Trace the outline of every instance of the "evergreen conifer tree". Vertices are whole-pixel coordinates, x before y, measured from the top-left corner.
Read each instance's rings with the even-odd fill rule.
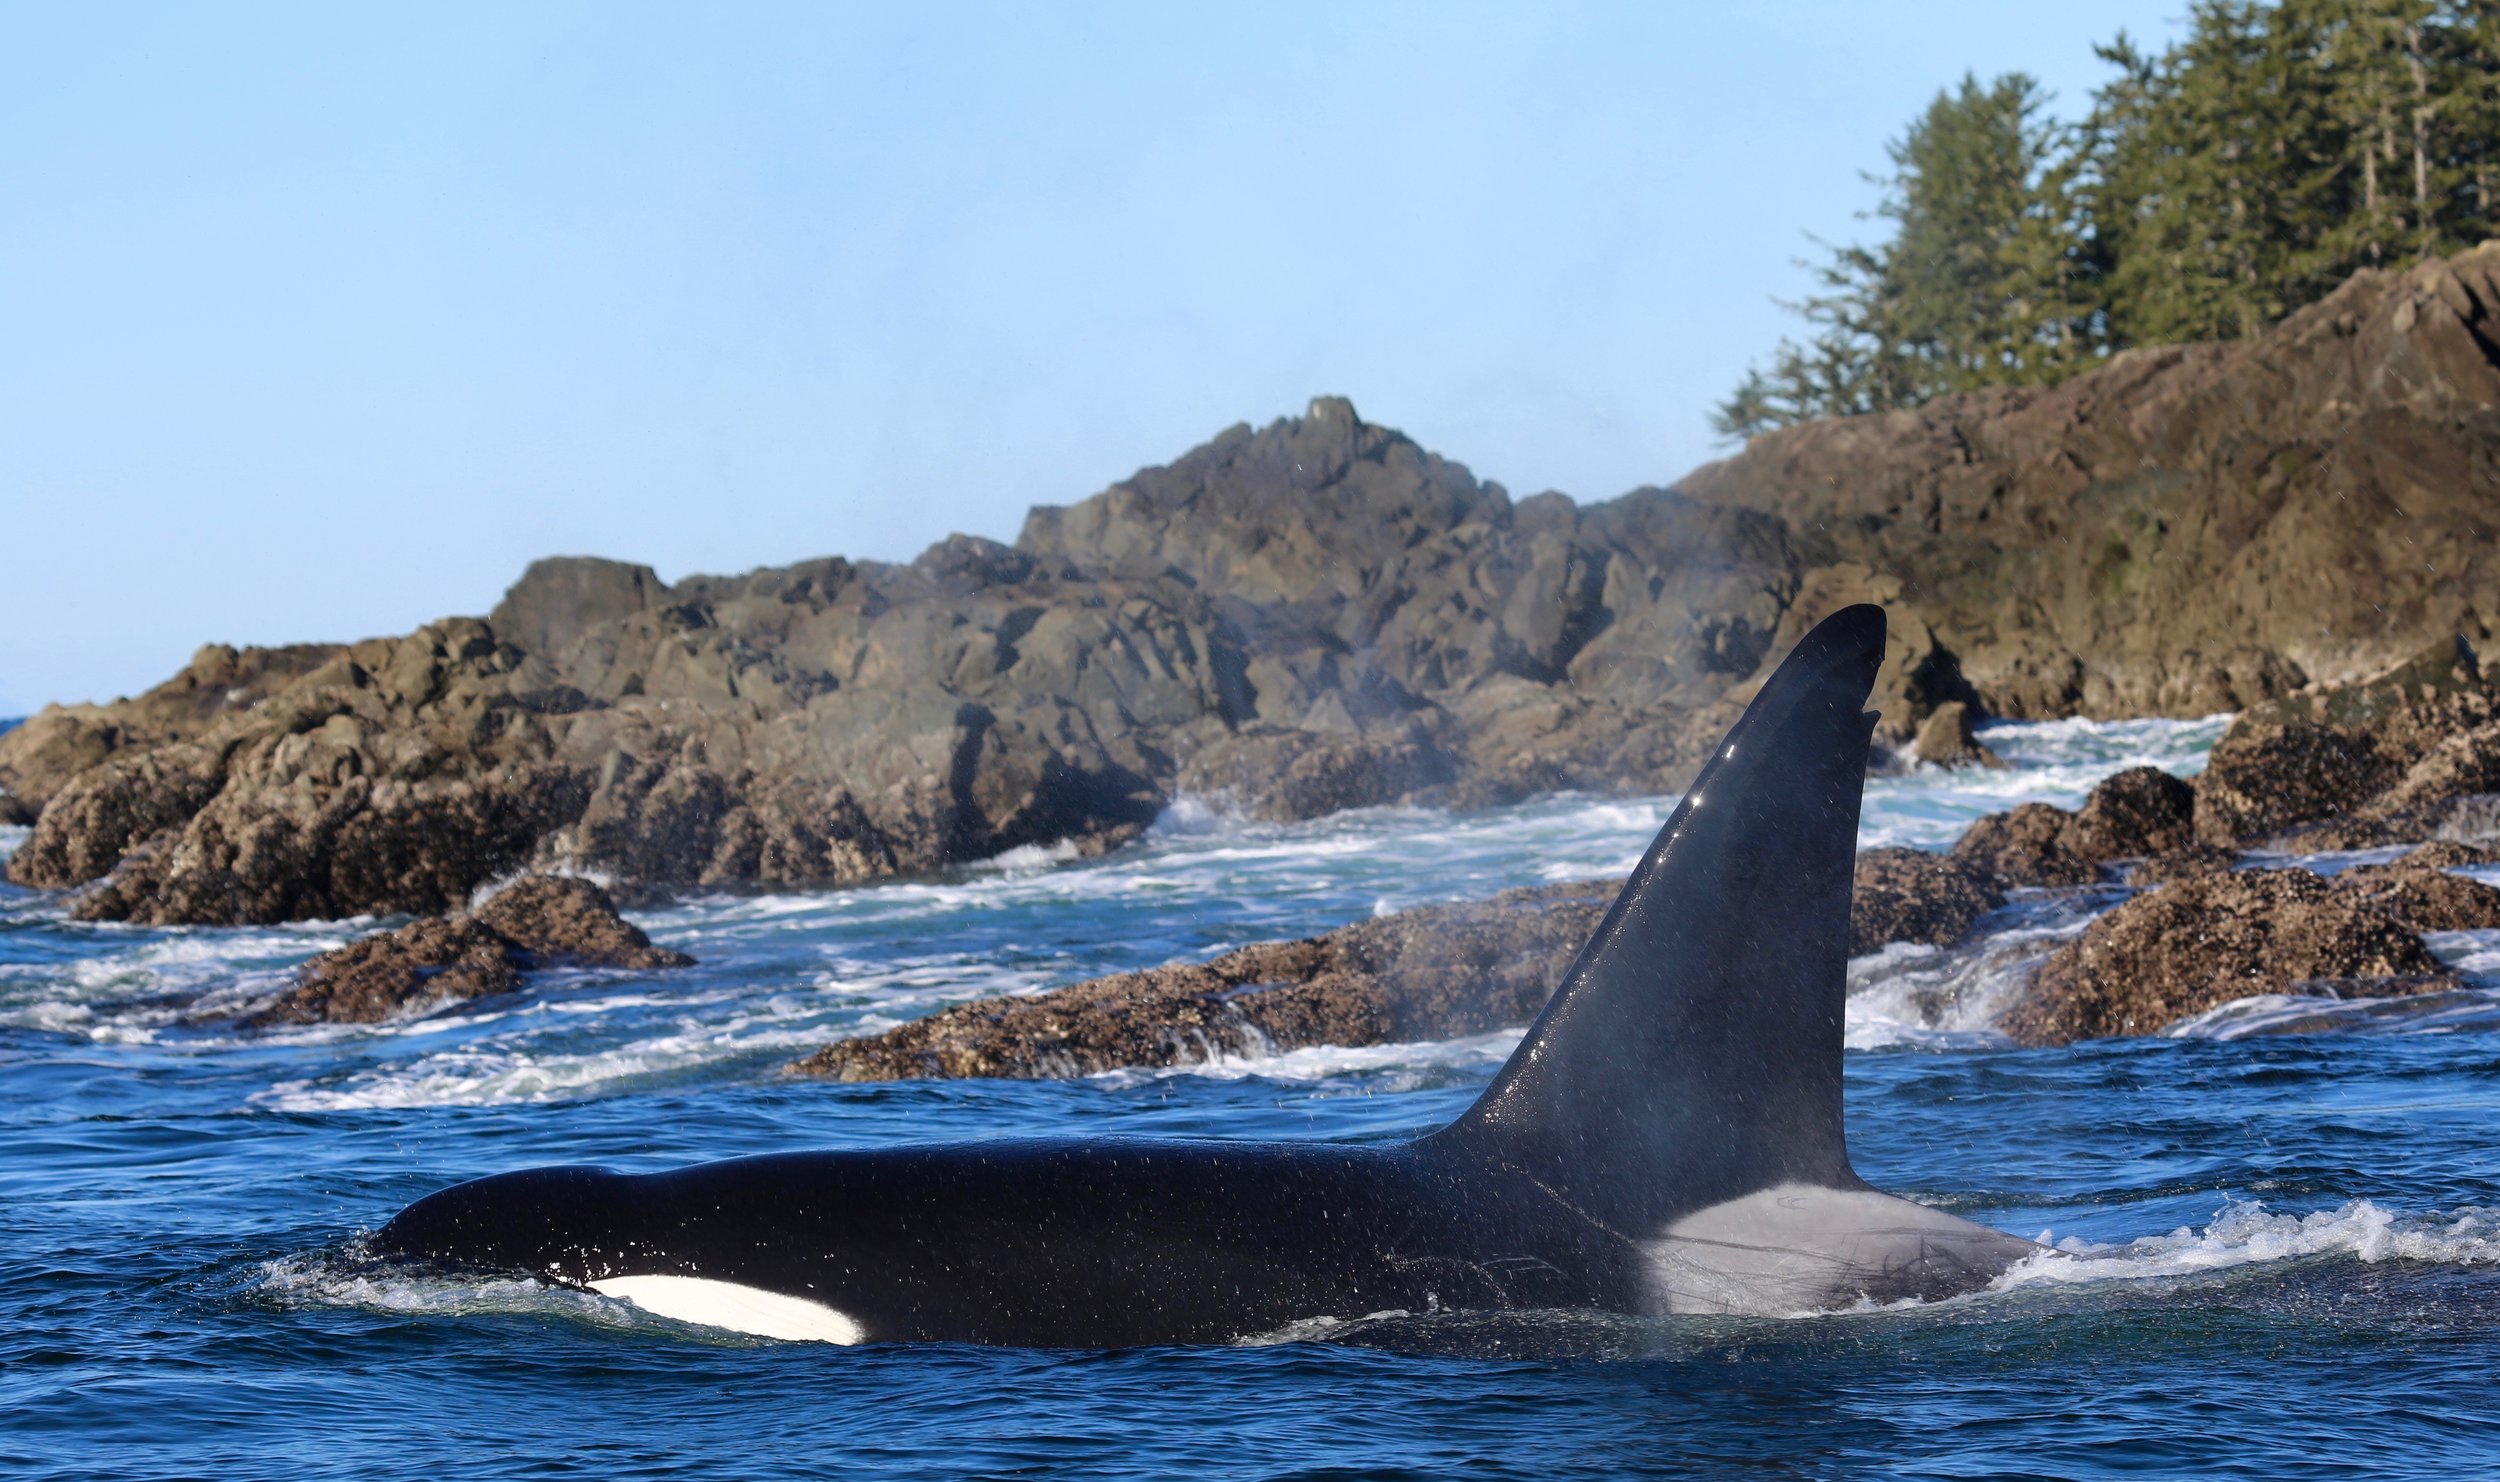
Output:
[[[2366,268],[2396,269],[2473,244],[2500,229],[2500,0],[2192,0],[2182,37],[2156,56],[2121,35],[2095,51],[2115,72],[2073,129],[2049,121],[2038,85],[2019,73],[1942,92],[1888,149],[1893,168],[1878,215],[1894,224],[1890,241],[1835,250],[1818,270],[1821,292],[1791,306],[1813,329],[1804,343],[1784,342],[1713,415],[1720,432],[1739,437],[1810,418],[1888,409],[1975,387],[2053,382],[2124,346],[2249,336]]]

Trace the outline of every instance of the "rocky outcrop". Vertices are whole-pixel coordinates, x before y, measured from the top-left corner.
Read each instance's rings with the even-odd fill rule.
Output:
[[[2007,812],[1989,815],[1973,823],[1953,845],[1949,858],[1977,874],[2005,886],[2055,887],[2089,884],[2102,877],[2098,860],[2074,847],[2074,815],[2047,803],[2024,803]]]
[[[93,713],[48,712],[0,746],[45,809],[9,872],[18,884],[83,891],[76,911],[92,919],[217,923],[451,908],[482,882],[521,868],[580,869],[651,884],[869,880],[1065,839],[1093,851],[1130,837],[1185,788],[1284,819],[1397,800],[1481,802],[1559,787],[1671,790],[1813,596],[1776,520],[1651,489],[1590,509],[1555,495],[1521,501],[1326,398],[1302,418],[1233,432],[1076,507],[1036,510],[1018,547],[959,535],[903,566],[829,559],[735,577],[664,582],[648,568],[571,557],[535,564],[487,619],[451,619],[411,634],[259,665],[266,682],[224,685],[202,675]],[[1932,633],[1901,636],[1899,673],[1940,674]]]
[[[2389,864],[2354,867],[2333,877],[2338,889],[2380,909],[2420,931],[2480,930],[2500,926],[2500,889],[2448,872],[2461,866],[2490,864],[2494,857],[2489,851],[2442,841],[2417,849]]]
[[[1799,575],[1777,521],[1652,490],[1587,510],[1557,496],[1521,502],[1326,398],[1301,419],[1242,429],[1076,507],[1036,512],[1019,547],[956,536],[903,567],[830,559],[736,577],[663,582],[647,568],[577,558],[539,562],[491,614],[351,647],[176,726],[138,724],[168,706],[163,692],[84,715],[53,711],[0,741],[0,765],[32,780],[45,811],[9,870],[18,884],[80,890],[88,918],[200,923],[449,908],[482,882],[521,867],[584,869],[653,884],[867,880],[1068,838],[1096,850],[1135,834],[1182,788],[1222,793],[1279,818],[1418,797],[1477,800],[1561,786],[1660,791],[1677,785],[1698,744],[1691,727],[1762,667]]]
[[[641,884],[871,880],[1064,838],[1097,850],[1130,836],[1184,788],[1280,818],[1398,800],[1477,804],[1552,789],[1673,792],[1790,642],[1839,605],[1885,603],[1892,630],[1875,700],[1885,744],[1970,760],[1975,717],[2269,711],[2307,684],[2370,671],[2500,611],[2500,368],[2500,244],[2399,275],[2368,273],[2254,341],[2133,352],[2053,389],[1984,393],[1772,434],[1681,482],[1586,506],[1554,493],[1519,500],[1330,397],[1256,432],[1245,425],[1075,505],[1034,509],[1015,546],[957,535],[904,565],[831,559],[667,583],[647,567],[572,557],[535,564],[491,614],[340,649],[208,651],[169,686],[112,706],[53,709],[0,737],[0,790],[41,816],[8,870],[18,884],[81,890],[92,918],[209,923],[446,907],[513,868],[589,868]],[[2467,699],[2412,740],[2335,721],[2254,721],[2227,746],[2197,829],[2215,847],[2334,814],[2337,799],[2368,794],[2380,834],[2412,828],[2442,796],[2500,790],[2500,734]],[[2028,834],[2034,878],[2075,873]]]
[[[2328,879],[2299,868],[2192,873],[2137,896],[2097,919],[2042,964],[1999,1025],[2021,1044],[2054,1045],[2085,1038],[2149,1034],[2234,999],[2269,993],[2331,992],[2337,996],[2389,996],[2456,987],[2456,981],[2422,943],[2420,931],[2500,926],[2500,890],[2434,869],[2427,858]]]
[[[179,674],[142,696],[108,705],[49,706],[37,716],[0,728],[0,823],[32,824],[41,809],[68,781],[119,751],[145,749],[189,741],[228,713],[248,709],[329,660],[338,650],[325,645],[240,649],[214,643],[201,648]]]
[[[1977,711],[1968,701],[1953,700],[1940,705],[1919,726],[1909,748],[1914,761],[1948,767],[1975,765],[1998,768],[2008,765],[1978,740],[1976,731]]]
[[[186,738],[152,746],[124,745],[60,785],[8,869],[19,884],[56,888],[101,881],[76,904],[80,917],[165,922],[237,922],[452,909],[482,884],[527,862],[540,838],[579,814],[590,792],[588,776],[556,755],[554,728],[581,697],[528,684],[520,655],[499,645],[477,620],[451,620],[406,637],[355,644],[247,707],[225,707]]]
[[[2078,854],[2101,860],[2138,859],[2169,855],[2192,848],[2197,843],[2193,826],[2196,793],[2192,784],[2157,767],[2141,766],[2117,771],[2094,786],[2066,832],[2068,847]]]
[[[296,985],[254,1017],[262,1025],[320,1022],[372,1022],[430,1010],[516,988],[527,972],[559,966],[652,970],[693,965],[693,957],[653,945],[644,932],[624,919],[603,889],[586,880],[532,876],[503,889],[473,911],[429,917],[322,954],[302,968]]]

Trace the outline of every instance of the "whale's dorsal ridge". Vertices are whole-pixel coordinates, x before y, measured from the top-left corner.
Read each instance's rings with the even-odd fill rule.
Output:
[[[1841,1067],[1849,908],[1858,816],[1874,717],[1864,710],[1885,647],[1882,609],[1859,604],[1818,623],[1773,674],[1697,777],[1514,1054],[1474,1107],[1426,1143],[1501,1164],[1533,1178],[1591,1218],[1616,1229],[1654,1230],[1698,1209],[1784,1183],[1862,1189],[1847,1157],[1841,1110]]]

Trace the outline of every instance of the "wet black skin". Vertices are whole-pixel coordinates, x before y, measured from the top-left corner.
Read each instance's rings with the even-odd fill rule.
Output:
[[[372,1237],[377,1252],[455,1266],[527,1272],[574,1284],[646,1274],[705,1277],[821,1302],[859,1322],[869,1340],[1096,1346],[1226,1341],[1316,1317],[1460,1308],[1645,1310],[1642,1244],[1694,1211],[1787,1183],[1864,1190],[1848,1161],[1841,1121],[1842,1007],[1855,831],[1873,718],[1862,711],[1884,648],[1881,610],[1858,606],[1833,615],[1802,640],[1728,735],[1512,1058],[1475,1106],[1450,1126],[1408,1143],[1371,1145],[1142,1141],[1018,1142],[770,1155],[634,1177],[595,1169],[541,1169],[475,1180],[417,1202]],[[1994,1273],[1945,1261],[1878,1277],[1884,1295],[1941,1295],[1979,1285]]]
[[[375,1237],[377,1247],[584,1284],[623,1274],[670,1274],[729,1281],[822,1302],[853,1318],[874,1341],[946,1340],[1033,1346],[1219,1342],[1269,1331],[1306,1317],[1457,1308],[1628,1308],[1636,1297],[1638,1251],[1515,1172],[1467,1165],[1426,1144],[1362,1146],[1096,1140],[767,1155],[636,1177],[590,1168],[530,1170],[463,1184],[415,1204]]]

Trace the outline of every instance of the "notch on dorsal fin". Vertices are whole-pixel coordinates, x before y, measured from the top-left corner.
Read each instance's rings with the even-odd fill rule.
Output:
[[[1859,604],[1825,618],[1786,658],[1712,756],[1517,1049],[1478,1103],[1429,1143],[1524,1172],[1590,1215],[1626,1228],[1653,1229],[1693,1210],[1788,1181],[1861,1189],[1848,1160],[1842,1123],[1842,1025],[1854,848],[1874,716],[1863,711],[1885,648],[1882,609]]]

